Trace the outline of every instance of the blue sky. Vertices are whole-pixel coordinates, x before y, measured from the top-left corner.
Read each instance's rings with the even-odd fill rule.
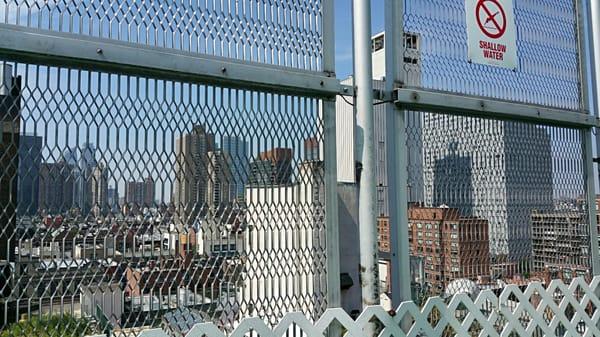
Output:
[[[336,46],[336,71],[338,78],[344,79],[352,73],[352,9],[352,0],[335,0],[336,11],[335,22]],[[383,31],[384,27],[383,12],[384,0],[371,0],[372,8],[372,34]]]

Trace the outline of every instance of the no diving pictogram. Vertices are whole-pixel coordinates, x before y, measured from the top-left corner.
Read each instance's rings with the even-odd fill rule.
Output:
[[[479,0],[479,1],[476,7],[476,17],[479,27],[484,34],[490,38],[495,39],[502,37],[506,31],[507,25],[507,18],[503,6],[496,0]]]

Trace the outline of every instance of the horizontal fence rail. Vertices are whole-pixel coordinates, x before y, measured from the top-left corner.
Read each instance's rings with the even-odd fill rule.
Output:
[[[170,79],[179,79],[242,88],[250,86],[255,89],[316,96],[333,96],[344,91],[337,80],[328,73],[262,63],[232,59],[226,57],[195,53],[168,48],[132,44],[128,42],[28,28],[4,24],[0,24],[0,55],[6,58],[47,64],[82,67],[89,70],[103,70],[138,75],[150,75]]]

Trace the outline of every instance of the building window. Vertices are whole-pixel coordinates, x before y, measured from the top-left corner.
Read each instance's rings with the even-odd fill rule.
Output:
[[[375,52],[383,49],[384,47],[384,35],[382,35],[377,37],[372,40],[372,52]]]
[[[418,50],[418,36],[415,34],[405,33],[405,48],[407,49]]]

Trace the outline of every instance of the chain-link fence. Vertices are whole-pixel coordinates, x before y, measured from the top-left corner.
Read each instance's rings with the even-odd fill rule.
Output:
[[[213,0],[193,1],[13,1],[0,2],[0,43],[0,261],[1,267],[0,336],[76,336],[108,333],[118,336],[134,336],[151,327],[161,327],[172,335],[184,335],[197,322],[213,321],[221,330],[232,331],[244,317],[258,316],[273,326],[288,312],[300,311],[316,320],[338,295],[330,281],[339,282],[336,237],[331,211],[337,204],[334,169],[325,165],[333,149],[332,95],[342,92],[338,82],[333,88],[332,39],[326,27],[332,18],[331,1],[311,0],[293,1]],[[487,288],[499,294],[510,284],[519,285],[592,275],[590,220],[589,156],[584,126],[563,125],[556,117],[539,116],[544,107],[574,115],[585,110],[577,0],[531,0],[514,2],[519,63],[515,70],[470,63],[467,56],[464,0],[404,0],[402,63],[405,76],[397,89],[481,99],[483,109],[491,99],[497,104],[522,103],[519,108],[537,106],[538,116],[522,118],[509,110],[471,117],[469,107],[427,110],[417,106],[405,111],[407,184],[401,183],[408,200],[407,227],[398,229],[408,236],[413,297],[420,305],[431,295],[476,294]],[[375,144],[381,287],[388,296],[397,273],[389,268],[399,246],[389,219],[400,205],[390,205],[389,175],[399,175],[388,166],[388,101],[375,101]],[[350,97],[338,100],[338,181],[353,185],[361,175],[354,146],[361,142]],[[374,86],[386,99],[397,96],[385,91],[385,35],[373,38]],[[360,287],[360,280],[343,273],[344,287]],[[501,304],[516,310],[519,299],[508,295]],[[434,325],[443,315],[433,312],[427,320]],[[525,312],[519,322],[525,326],[533,317]],[[455,313],[464,319],[469,313],[460,306]],[[131,49],[145,56],[131,59]]]
[[[484,289],[501,289],[507,284],[525,285],[533,281],[548,282],[558,277],[568,281],[577,276],[591,277],[590,239],[584,178],[581,132],[577,130],[514,122],[422,113],[422,131],[413,125],[408,127],[409,138],[422,133],[422,137],[412,141],[422,144],[423,160],[422,185],[424,198],[409,206],[409,237],[412,255],[423,260],[418,285],[432,294],[452,294],[465,291],[475,294]],[[414,168],[409,168],[409,175],[414,172]]]
[[[400,91],[416,90],[408,100],[397,103],[410,105],[430,93],[440,96],[433,112],[401,110],[406,126],[406,145],[407,185],[396,186],[406,190],[408,205],[408,231],[413,298],[422,305],[429,296],[440,295],[447,298],[457,293],[476,295],[482,290],[490,289],[498,293],[510,283],[521,287],[538,280],[547,286],[552,279],[570,280],[579,276],[590,279],[592,275],[589,206],[590,200],[586,164],[585,133],[583,129],[552,126],[535,122],[523,122],[517,111],[487,112],[487,101],[521,103],[585,112],[580,64],[579,10],[576,1],[514,1],[518,63],[516,70],[471,63],[467,54],[467,19],[465,1],[407,1],[403,3],[404,37],[401,42],[404,52],[400,67],[404,76]],[[398,172],[389,172],[387,142],[391,139],[384,124],[390,123],[388,112],[380,101],[376,101],[375,111],[379,230],[380,236],[382,291],[389,294],[396,271],[390,270],[393,264],[389,253],[394,251],[389,218],[394,206],[389,204],[388,175]],[[384,90],[385,70],[391,63],[385,61],[386,35],[373,36],[374,88]],[[469,97],[479,106],[466,113]],[[484,118],[467,116],[473,113]]]
[[[193,1],[170,0],[141,2],[130,0],[107,2],[98,0],[80,1],[57,0],[45,1],[14,0],[1,2],[0,7],[0,23],[32,28],[128,42],[133,44],[171,49],[194,53],[198,53],[309,70],[323,70],[322,53],[323,49],[322,32],[322,11],[321,0],[305,0],[293,2],[277,1],[264,2],[249,0],[236,1],[232,0],[218,1],[209,0]]]
[[[542,105],[578,111],[581,105],[579,66],[579,45],[576,4],[574,0],[539,0],[513,1],[517,32],[516,36],[519,64],[515,70],[470,63],[468,58],[466,33],[467,29],[465,1],[461,0],[442,1],[438,0],[405,0],[404,26],[406,31],[417,34],[420,39],[417,43],[421,60],[420,67],[406,67],[407,79],[420,82],[412,85],[424,88]]]
[[[324,134],[322,99],[260,90],[250,85],[215,85],[211,81],[181,80],[182,67],[174,80],[163,72],[156,76],[143,58],[124,73],[76,66],[69,60],[31,62],[15,55],[0,61],[0,119],[3,137],[0,146],[0,217],[2,266],[1,335],[31,336],[35,335],[74,336],[110,333],[132,337],[147,328],[161,326],[175,335],[185,334],[196,322],[212,321],[225,330],[233,329],[243,317],[260,316],[274,324],[288,311],[301,311],[317,317],[327,308]],[[237,1],[115,1],[12,1],[0,3],[0,23],[11,29],[104,43],[186,56],[205,55],[214,59],[264,66],[267,75],[281,65],[307,76],[323,71],[323,17],[321,1],[267,2]],[[98,47],[97,55],[108,54]]]
[[[259,315],[273,319],[293,309],[318,314],[325,308],[325,246],[322,145],[318,100],[314,99],[72,69],[26,64],[3,63],[8,78],[20,79],[19,96],[3,96],[5,104],[10,99],[13,114],[3,114],[4,135],[2,180],[4,189],[3,230],[9,244],[6,250],[13,255],[10,277],[4,285],[7,319],[64,314],[98,318],[100,311],[114,328],[124,331],[160,324],[164,313],[183,307],[198,312],[203,319],[216,320],[227,328],[245,316]]]

